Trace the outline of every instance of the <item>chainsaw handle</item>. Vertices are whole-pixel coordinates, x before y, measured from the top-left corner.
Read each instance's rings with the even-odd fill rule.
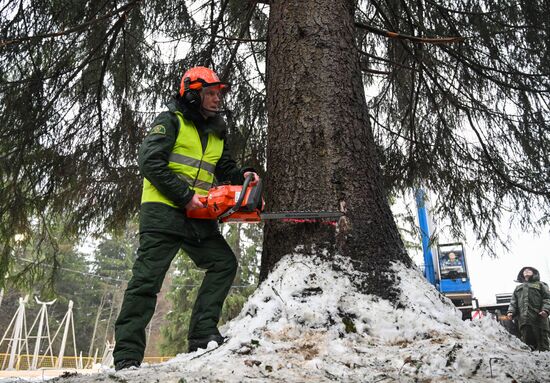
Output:
[[[229,216],[240,209],[242,205],[242,203],[245,197],[247,189],[249,185],[253,178],[253,174],[250,174],[245,178],[239,198],[234,206],[222,214],[218,217],[220,220],[224,218]]]
[[[253,172],[250,172],[246,178],[245,176],[245,181],[246,183],[246,179],[249,178],[251,179],[249,185],[250,186],[256,186],[259,182],[259,175],[258,177],[258,181],[252,180],[253,178]],[[243,184],[243,190],[244,188],[244,182]]]

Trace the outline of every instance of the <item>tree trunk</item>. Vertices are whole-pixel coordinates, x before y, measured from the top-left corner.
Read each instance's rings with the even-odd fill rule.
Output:
[[[351,259],[356,268],[364,272],[359,286],[363,291],[373,293],[385,298],[394,298],[394,278],[388,267],[393,260],[410,264],[396,226],[383,188],[376,146],[368,118],[358,55],[354,38],[354,1],[346,0],[275,0],[271,2],[268,36],[267,76],[268,134],[266,193],[268,210],[342,210],[346,215],[337,224],[266,222],[260,278],[263,280],[281,257],[297,251],[308,254],[320,254],[320,248],[329,249],[329,256],[340,254]]]
[[[242,252],[241,242],[242,226],[241,224],[235,224],[234,227],[231,227],[232,230],[236,230],[233,237],[234,239],[230,245],[237,259],[239,267],[235,278],[233,283],[236,285],[241,285],[242,281],[241,282],[242,270],[243,265],[241,264]]]

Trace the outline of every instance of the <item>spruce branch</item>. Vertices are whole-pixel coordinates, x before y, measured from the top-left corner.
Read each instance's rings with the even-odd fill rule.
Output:
[[[83,23],[71,28],[61,31],[30,36],[6,38],[7,39],[0,39],[0,48],[2,48],[11,45],[19,44],[24,42],[44,39],[52,37],[57,37],[83,31],[84,30],[98,23],[122,12],[126,13],[139,4],[143,0],[134,0],[104,15]]]

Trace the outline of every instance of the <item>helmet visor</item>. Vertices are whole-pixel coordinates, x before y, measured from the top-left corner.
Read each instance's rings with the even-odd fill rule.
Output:
[[[204,82],[202,85],[203,90],[207,88],[212,89],[210,88],[218,89],[222,95],[224,95],[230,91],[231,85],[232,84],[221,82],[208,83]]]

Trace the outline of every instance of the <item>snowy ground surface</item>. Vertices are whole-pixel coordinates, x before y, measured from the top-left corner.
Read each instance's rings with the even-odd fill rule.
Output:
[[[401,301],[397,308],[384,300],[357,292],[349,278],[354,272],[343,258],[335,261],[344,271],[335,271],[331,264],[318,259],[294,255],[283,259],[277,268],[249,300],[238,317],[220,330],[231,339],[217,349],[212,341],[208,349],[180,355],[166,363],[118,372],[107,370],[95,375],[80,376],[51,380],[57,382],[160,382],[164,383],[205,382],[517,382],[550,382],[550,352],[532,352],[516,338],[510,335],[496,322],[488,318],[473,322],[462,322],[459,311],[446,299],[441,297],[424,279],[418,270],[405,268],[399,264],[393,265],[400,279]]]

